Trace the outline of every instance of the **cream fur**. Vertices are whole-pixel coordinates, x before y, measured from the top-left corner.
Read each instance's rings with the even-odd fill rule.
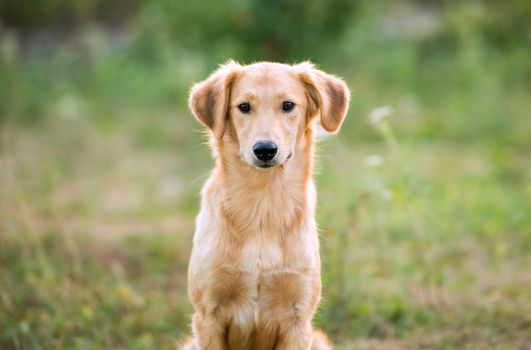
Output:
[[[192,323],[193,336],[181,349],[233,350],[302,349],[326,350],[332,348],[323,334],[312,329],[311,321],[319,302],[321,289],[319,243],[314,215],[316,202],[316,193],[312,177],[314,121],[317,116],[325,129],[334,133],[340,126],[348,109],[349,92],[342,80],[322,72],[307,63],[292,66],[266,62],[245,66],[230,62],[216,71],[212,76],[191,88],[190,105],[196,117],[212,131],[212,149],[217,162],[202,191],[201,208],[197,219],[189,270],[189,295],[195,310]],[[251,146],[260,139],[274,140],[279,147],[274,166],[266,169],[257,168]],[[296,107],[289,114],[281,110],[282,103],[285,99],[294,102]],[[236,107],[243,102],[251,103],[251,113],[243,114]]]

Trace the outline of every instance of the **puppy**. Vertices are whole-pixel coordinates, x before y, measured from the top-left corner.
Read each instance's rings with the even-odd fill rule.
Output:
[[[231,61],[222,66],[207,79],[193,86],[189,100],[190,108],[199,121],[211,130],[211,144],[216,164],[202,191],[201,209],[197,219],[188,277],[188,293],[195,310],[192,323],[193,335],[181,348],[188,350],[283,350],[323,350],[332,349],[322,332],[313,330],[311,322],[319,302],[321,290],[319,244],[315,220],[316,193],[312,175],[314,136],[314,122],[317,118],[326,131],[335,132],[340,128],[349,107],[349,89],[340,78],[322,72],[309,63],[290,65],[265,62],[244,66]]]

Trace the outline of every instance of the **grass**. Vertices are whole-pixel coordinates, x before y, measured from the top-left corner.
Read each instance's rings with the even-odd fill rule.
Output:
[[[84,124],[64,134],[64,125],[44,133],[36,132],[24,136],[19,133],[9,136],[13,143],[4,143],[10,155],[3,158],[2,247],[0,251],[2,311],[0,315],[1,348],[27,349],[157,348],[174,348],[174,342],[186,332],[190,308],[186,295],[186,271],[192,228],[192,215],[181,218],[172,211],[176,210],[174,196],[179,186],[172,183],[171,170],[166,173],[163,155],[151,157],[144,152],[131,158],[136,147],[125,142],[116,135],[92,139]],[[169,178],[162,188],[153,189],[161,172]],[[46,146],[45,140],[55,136],[56,143]],[[25,156],[16,153],[23,148]],[[67,149],[63,148],[64,143],[71,146]]]
[[[209,168],[208,155],[198,133],[187,134],[181,130],[195,129],[194,120],[164,116],[151,120],[151,128],[167,132],[162,142],[141,142],[151,132],[134,123],[110,132],[73,120],[36,129],[4,128],[2,142],[2,206],[0,264],[1,291],[0,338],[3,349],[152,349],[170,349],[187,332],[191,308],[186,297],[186,271],[198,191]],[[498,169],[499,155],[479,145],[464,148],[450,143],[426,142],[398,146],[393,150],[381,143],[344,143],[341,137],[321,141],[318,183],[320,201],[318,220],[321,226],[323,264],[324,302],[315,322],[331,334],[339,349],[428,348],[523,348],[530,342],[531,316],[529,188],[524,188],[529,174],[529,154],[507,154],[508,169]],[[379,162],[366,158],[374,153],[382,157]]]

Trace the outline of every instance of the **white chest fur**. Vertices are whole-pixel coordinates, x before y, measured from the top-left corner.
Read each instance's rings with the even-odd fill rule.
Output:
[[[240,263],[243,270],[251,272],[256,272],[261,273],[279,269],[282,267],[284,259],[280,243],[278,239],[266,239],[259,237],[257,237],[246,242],[243,247],[241,253],[241,258]]]

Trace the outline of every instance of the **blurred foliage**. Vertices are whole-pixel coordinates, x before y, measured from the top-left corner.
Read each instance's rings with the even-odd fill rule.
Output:
[[[310,59],[328,69],[346,77],[353,86],[353,114],[357,116],[382,97],[407,109],[411,117],[402,124],[409,127],[407,132],[422,137],[444,136],[458,139],[496,136],[512,143],[525,142],[529,128],[525,126],[527,96],[531,79],[531,64],[529,58],[531,5],[526,1],[505,2],[489,1],[370,2],[320,0],[309,3],[283,0],[261,1],[137,1],[121,11],[122,2],[78,1],[40,1],[30,6],[28,2],[2,2],[1,20],[4,25],[0,39],[0,69],[4,78],[0,84],[0,121],[30,122],[57,115],[57,108],[65,101],[75,101],[88,117],[107,119],[125,108],[148,109],[158,105],[184,105],[186,91],[191,83],[202,78],[220,63],[230,58],[246,62],[257,60],[275,60],[291,62]],[[368,137],[368,128],[351,126],[355,137]],[[120,19],[108,19],[114,13],[120,13]],[[81,12],[80,19],[67,13]]]
[[[0,3],[0,19],[7,27],[13,27],[24,30],[37,30],[49,27],[64,30],[69,28],[83,25],[95,20],[109,22],[122,21],[133,15],[138,9],[138,1],[132,0],[115,0],[111,1],[99,0],[41,0],[37,1],[27,0],[5,0]]]

